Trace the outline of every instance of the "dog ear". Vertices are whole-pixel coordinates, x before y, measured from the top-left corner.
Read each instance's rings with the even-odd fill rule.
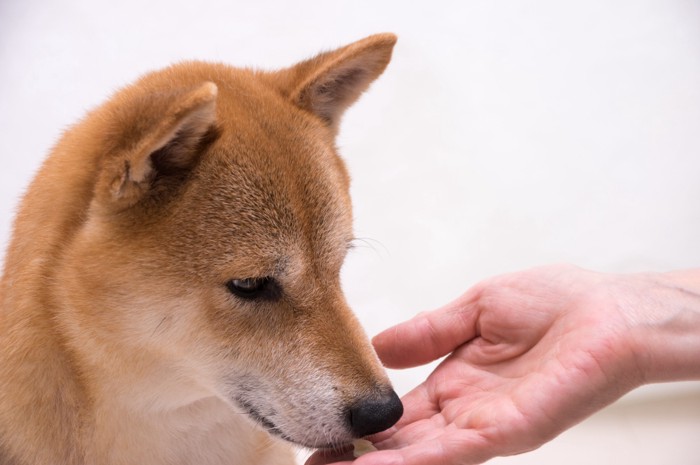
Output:
[[[390,61],[393,49],[397,39],[395,35],[387,33],[371,36],[337,50],[321,54],[312,59],[302,62],[291,68],[283,71],[286,75],[282,77],[289,96],[296,105],[318,116],[335,132],[338,126],[339,120],[346,108],[356,101],[359,97],[384,70]]]
[[[155,188],[157,180],[175,179],[191,169],[197,161],[202,147],[215,129],[217,86],[211,82],[207,82],[193,89],[158,92],[136,98],[123,95],[115,100],[114,109],[110,114],[114,128],[112,135],[117,140],[112,142],[114,153],[105,158],[96,186],[95,198],[100,204],[112,211],[121,211],[134,205]]]

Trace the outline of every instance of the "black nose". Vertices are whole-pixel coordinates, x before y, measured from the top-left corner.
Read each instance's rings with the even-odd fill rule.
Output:
[[[357,403],[349,409],[349,418],[351,430],[356,437],[361,437],[373,434],[387,429],[395,424],[399,419],[403,413],[403,406],[397,394],[392,389],[386,394],[365,399]]]

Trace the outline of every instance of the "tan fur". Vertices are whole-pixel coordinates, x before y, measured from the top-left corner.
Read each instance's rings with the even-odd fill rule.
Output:
[[[354,439],[341,425],[341,407],[389,386],[388,379],[342,295],[338,274],[352,235],[348,174],[333,145],[341,113],[387,66],[396,39],[383,33],[280,71],[263,72],[198,62],[183,63],[147,75],[119,92],[65,133],[33,181],[17,215],[0,290],[0,463],[17,465],[140,464],[293,464],[290,446],[254,424],[235,399],[254,403],[292,442],[311,447],[339,445]],[[244,301],[233,296],[224,285],[230,280],[270,276],[280,283],[283,298],[273,301]]]

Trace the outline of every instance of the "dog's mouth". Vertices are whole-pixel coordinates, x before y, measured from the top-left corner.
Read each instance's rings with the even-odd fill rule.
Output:
[[[241,398],[237,398],[236,401],[255,422],[262,426],[265,430],[274,435],[291,442],[295,442],[283,433],[277,425],[261,413],[249,402]]]
[[[272,435],[299,446],[310,448],[326,449],[337,450],[340,446],[336,443],[327,443],[323,444],[313,443],[305,443],[302,441],[296,440],[286,434],[272,421],[268,417],[264,415],[253,405],[248,401],[237,396],[236,401],[241,408],[245,411],[247,415],[265,430]]]

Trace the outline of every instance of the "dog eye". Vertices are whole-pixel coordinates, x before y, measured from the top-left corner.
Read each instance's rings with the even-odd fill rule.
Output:
[[[281,294],[281,289],[275,280],[270,277],[258,278],[233,279],[227,282],[226,286],[229,291],[237,297],[248,300],[275,300],[279,298]]]

